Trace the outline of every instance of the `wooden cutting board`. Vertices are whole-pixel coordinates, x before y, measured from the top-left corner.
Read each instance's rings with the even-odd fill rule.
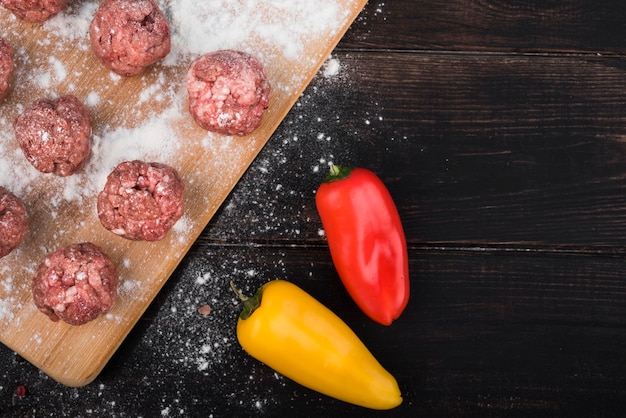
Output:
[[[284,7],[269,0],[255,2],[231,1],[223,9],[224,21],[241,22],[245,15],[259,30],[240,38],[220,32],[214,38],[213,49],[233,48],[255,53],[263,63],[273,88],[273,96],[261,127],[249,137],[225,137],[208,133],[197,127],[188,113],[184,80],[188,65],[199,52],[175,43],[169,57],[142,75],[127,79],[114,76],[99,64],[88,47],[86,16],[97,8],[97,2],[75,1],[67,11],[42,25],[29,24],[16,19],[4,9],[0,9],[0,35],[16,49],[13,88],[0,106],[0,180],[24,201],[29,216],[30,232],[25,242],[15,251],[0,261],[0,341],[57,381],[67,386],[84,386],[95,378],[136,323],[190,247],[314,76],[365,4],[367,0],[326,0],[309,4],[309,0],[294,0]],[[185,214],[164,240],[154,243],[126,241],[105,230],[96,218],[95,197],[105,178],[121,158],[160,161],[174,166],[185,181]],[[70,326],[62,322],[54,323],[36,309],[32,301],[30,285],[34,271],[45,254],[67,244],[91,241],[105,250],[117,265],[120,281],[117,303],[109,314],[82,326]],[[12,136],[11,122],[27,104],[39,97],[59,96],[71,93],[85,102],[93,117],[93,154],[84,172],[64,179],[39,173],[25,162]],[[163,3],[175,36],[199,30],[206,35],[211,27],[183,27],[189,24],[203,25],[200,16],[186,23],[172,11],[178,2],[173,0]],[[325,22],[322,26],[310,24],[312,18]],[[290,39],[277,37],[292,30]],[[70,31],[63,29],[68,23],[76,27]]]

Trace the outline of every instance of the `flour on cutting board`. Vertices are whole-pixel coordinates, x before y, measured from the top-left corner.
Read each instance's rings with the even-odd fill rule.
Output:
[[[163,1],[158,2],[170,21],[172,29],[172,51],[158,67],[156,82],[147,86],[136,99],[136,106],[154,99],[168,103],[163,113],[144,115],[144,123],[131,129],[113,126],[94,132],[94,153],[84,172],[71,179],[53,179],[55,185],[63,190],[63,196],[69,200],[93,195],[103,183],[102,176],[124,159],[147,157],[168,161],[179,151],[182,140],[167,124],[168,120],[176,118],[186,110],[186,97],[183,90],[166,75],[167,68],[188,61],[191,56],[224,48],[235,48],[245,50],[258,56],[268,67],[277,53],[294,61],[318,58],[303,56],[304,46],[307,38],[317,33],[332,36],[338,23],[349,12],[333,1],[310,2],[305,0],[264,2],[223,0],[207,2],[198,2],[193,0]],[[43,28],[52,36],[46,39],[50,53],[43,57],[31,57],[18,45],[14,45],[17,57],[14,94],[37,91],[41,97],[58,95],[56,85],[71,76],[73,84],[80,83],[82,77],[90,77],[89,68],[75,68],[57,58],[70,48],[89,49],[88,30],[91,18],[100,3],[93,1],[77,1],[71,3],[63,12],[43,24]],[[0,112],[0,125],[4,128],[0,134],[0,182],[21,197],[30,192],[30,187],[41,175],[25,162],[13,142],[11,124],[16,112]],[[100,103],[100,92],[91,90],[82,100],[95,111]],[[34,74],[24,74],[19,68],[28,63]],[[288,89],[292,87],[275,83],[274,88]],[[213,135],[208,133],[206,144],[211,143]],[[111,82],[118,82],[120,77],[111,77]],[[9,34],[0,32],[0,36],[11,38]],[[29,103],[20,103],[20,109]]]
[[[179,82],[188,62],[196,55],[218,49],[229,48],[245,50],[258,56],[269,69],[277,55],[294,61],[319,59],[304,55],[304,45],[310,35],[333,36],[338,24],[349,12],[332,1],[310,2],[306,0],[261,2],[241,0],[225,0],[206,2],[180,1],[158,1],[172,26],[172,50],[168,57],[152,69],[152,77],[143,82],[142,89],[119,114],[132,113],[139,115],[139,123],[127,124],[123,118],[114,123],[98,123],[99,107],[110,103],[102,102],[107,86],[123,83],[125,79],[112,73],[101,80],[98,88],[83,92],[81,98],[94,117],[94,127],[91,138],[92,154],[82,172],[65,178],[40,173],[27,162],[13,137],[12,120],[30,103],[30,98],[60,96],[93,84],[91,69],[83,63],[66,62],[62,57],[72,56],[67,51],[89,51],[88,27],[99,3],[95,1],[72,1],[63,12],[43,24],[40,29],[48,34],[37,42],[47,53],[34,54],[21,44],[18,34],[11,32],[10,25],[0,29],[0,36],[11,41],[14,48],[15,68],[11,94],[17,102],[13,107],[0,102],[0,183],[24,200],[28,211],[30,203],[27,196],[38,193],[38,186],[55,191],[46,205],[51,218],[55,219],[68,203],[78,206],[80,216],[94,216],[93,198],[102,188],[108,174],[121,161],[133,159],[155,160],[173,164],[185,152],[184,139],[175,127],[175,121],[186,112],[186,92]],[[237,158],[231,139],[207,133],[201,145],[218,158],[216,166],[229,164],[229,158]],[[0,321],[10,319],[17,304],[10,289],[0,289]],[[192,220],[184,217],[172,231],[181,242],[187,239]],[[72,227],[65,226],[51,235],[55,239],[74,234]],[[294,86],[284,82],[274,84],[274,89],[290,92]],[[122,287],[126,294],[137,291],[134,281],[132,286]],[[153,111],[149,105],[159,101],[158,111]],[[13,15],[7,13],[7,19],[18,25]],[[83,226],[85,222],[78,220],[75,228]],[[36,264],[24,267],[33,272]],[[272,18],[260,20],[261,14]]]
[[[61,195],[67,200],[75,200],[91,196],[99,190],[106,176],[116,164],[126,159],[147,157],[167,161],[179,152],[182,140],[167,122],[186,111],[184,91],[175,83],[170,83],[164,72],[167,66],[173,66],[193,55],[221,48],[239,48],[264,56],[267,66],[274,53],[282,53],[294,60],[308,58],[302,55],[305,37],[317,32],[330,34],[345,11],[332,1],[310,2],[305,0],[285,2],[272,1],[264,3],[265,11],[260,11],[258,2],[228,0],[205,2],[181,0],[159,2],[171,22],[173,44],[172,51],[164,61],[154,83],[145,87],[137,99],[137,105],[153,100],[165,101],[169,104],[162,113],[145,115],[143,124],[132,128],[109,126],[93,134],[93,154],[83,173],[66,179],[55,178],[51,181],[62,191]],[[42,25],[53,37],[58,37],[59,42],[49,42],[50,53],[43,57],[31,57],[19,45],[15,45],[17,58],[14,94],[37,91],[41,97],[58,95],[55,86],[66,79],[71,70],[74,85],[84,76],[89,76],[89,68],[74,68],[56,58],[69,48],[89,49],[87,32],[91,18],[98,5],[95,1],[78,1],[70,4],[66,10]],[[26,162],[14,143],[11,126],[16,112],[0,112],[0,124],[3,128],[0,134],[0,183],[21,197],[31,191],[31,186],[40,177],[50,177],[39,173]],[[90,91],[83,100],[95,112],[100,102],[99,91]],[[35,74],[25,74],[19,68],[28,63]],[[260,22],[262,13],[274,18]],[[259,49],[259,44],[272,45],[272,49]],[[212,134],[208,133],[205,145],[212,143]],[[120,77],[112,77],[111,82],[118,82]],[[29,103],[20,103],[18,111]],[[4,38],[9,34],[0,32]],[[229,150],[221,150],[224,155]]]
[[[100,118],[100,108],[116,106],[106,93],[106,88],[124,86],[126,79],[111,73],[93,81],[93,71],[83,60],[77,63],[66,61],[73,50],[85,54],[89,51],[88,26],[99,2],[76,0],[61,13],[38,28],[48,34],[36,43],[45,46],[46,53],[35,54],[20,44],[19,36],[8,27],[0,28],[0,36],[11,41],[15,49],[16,68],[11,93],[12,105],[0,102],[0,183],[25,200],[27,208],[32,205],[27,198],[44,186],[52,197],[43,202],[52,219],[59,218],[67,206],[79,207],[78,216],[95,217],[94,197],[101,189],[109,172],[121,161],[132,159],[157,160],[174,165],[189,152],[178,124],[187,111],[184,75],[188,63],[199,54],[225,48],[245,50],[260,58],[269,74],[276,73],[275,62],[288,60],[296,64],[317,62],[321,57],[306,55],[306,43],[312,38],[331,39],[350,12],[335,1],[323,0],[316,2],[305,0],[280,1],[220,0],[205,2],[186,0],[158,1],[172,25],[172,50],[169,56],[151,69],[149,75],[141,79],[141,88],[109,119]],[[13,137],[12,121],[29,103],[31,97],[54,97],[74,92],[86,105],[94,117],[92,137],[92,155],[81,173],[65,178],[38,173],[24,158]],[[186,341],[176,363],[191,367],[202,373],[214,371],[213,364],[222,362],[236,341],[227,333],[206,334],[197,329],[202,336],[199,346]],[[23,293],[28,284],[11,282],[0,270],[0,325],[19,320],[17,313],[30,303],[27,299],[14,297],[14,293]],[[219,172],[239,157],[235,139],[207,133],[198,144],[216,161],[211,161]],[[126,258],[120,267],[120,297],[127,299],[145,299],[142,282],[129,273],[136,265]],[[303,75],[295,70],[292,77],[273,82],[274,91],[289,96],[300,87]],[[188,241],[195,220],[184,216],[171,231],[180,243]],[[331,59],[324,66],[323,73],[326,78],[336,77],[340,70],[339,60]],[[74,226],[65,225],[53,234],[53,240],[73,236]],[[202,181],[202,173],[199,169],[187,179],[190,183]],[[267,402],[260,392],[253,405],[260,410]],[[111,314],[104,319],[112,323],[126,322],[124,318]],[[20,268],[32,274],[37,265],[33,262]],[[47,340],[38,334],[30,343],[41,344]],[[197,281],[206,283],[213,281],[203,274]],[[200,300],[191,303],[196,316]],[[206,306],[220,305],[215,299],[209,299]],[[85,224],[83,220],[76,219],[76,230]],[[182,257],[181,251],[164,257]],[[260,13],[272,18],[259,20]],[[11,261],[21,255],[18,249]],[[43,244],[36,250],[44,253]],[[210,328],[220,327],[215,321]],[[189,357],[184,350],[196,354]]]

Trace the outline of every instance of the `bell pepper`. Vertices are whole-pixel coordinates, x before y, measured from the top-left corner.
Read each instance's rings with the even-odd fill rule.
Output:
[[[371,171],[363,168],[349,168],[332,165],[328,176],[316,191],[316,206],[324,229],[334,266],[344,286],[354,301],[369,318],[383,325],[389,325],[400,316],[408,303],[410,291],[406,240],[398,211],[388,190],[378,176]]]
[[[250,355],[286,377],[306,387],[331,397],[363,407],[380,410],[391,409],[401,404],[402,399],[398,385],[394,377],[384,369],[349,326],[329,309],[295,284],[284,280],[274,280],[265,284],[251,297],[245,297],[231,281],[231,286],[245,305],[237,324],[237,338],[243,349]]]

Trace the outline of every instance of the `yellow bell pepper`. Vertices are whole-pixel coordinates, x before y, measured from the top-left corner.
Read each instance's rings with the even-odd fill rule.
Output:
[[[281,374],[304,386],[331,397],[368,408],[382,410],[394,408],[402,403],[401,393],[394,377],[383,368],[352,330],[334,313],[296,285],[284,280],[274,280],[263,285],[254,296],[247,298],[231,283],[232,288],[244,303],[244,308],[237,322],[237,336],[240,344],[247,353]]]

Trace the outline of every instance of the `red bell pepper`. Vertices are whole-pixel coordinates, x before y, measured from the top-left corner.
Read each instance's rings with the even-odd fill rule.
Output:
[[[351,297],[366,315],[380,324],[389,325],[398,318],[408,303],[410,289],[408,267],[408,256],[405,236],[396,206],[388,190],[380,179],[372,171],[362,168],[348,168],[332,165],[329,174],[317,190],[316,197],[316,204],[325,232],[333,262],[339,276]]]

